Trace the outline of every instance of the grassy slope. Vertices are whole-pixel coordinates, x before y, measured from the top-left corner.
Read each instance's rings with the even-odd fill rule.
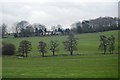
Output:
[[[95,33],[97,34],[91,33],[93,34],[85,34],[77,35],[77,36],[79,39],[79,43],[78,45],[79,51],[75,52],[78,53],[83,54],[87,54],[86,55],[70,56],[65,56],[47,57],[43,58],[39,56],[36,45],[38,44],[38,41],[42,40],[47,42],[48,43],[51,38],[54,40],[59,40],[60,43],[66,39],[66,36],[61,36],[47,37],[43,37],[25,38],[13,39],[15,38],[4,39],[4,41],[14,43],[18,48],[18,44],[22,39],[26,39],[32,42],[33,46],[33,51],[28,55],[33,57],[31,57],[20,59],[19,59],[15,56],[7,57],[9,56],[4,56],[3,59],[3,77],[19,77],[23,78],[28,77],[34,78],[38,77],[39,78],[44,77],[42,78],[56,77],[63,77],[76,78],[74,77],[81,78],[91,78],[89,77],[96,78],[112,78],[117,77],[118,71],[118,55],[116,54],[108,55],[110,54],[104,55],[100,54],[98,50],[97,51],[99,40],[99,36],[101,33]],[[104,34],[108,36],[112,34],[116,36],[116,45],[118,44],[117,41],[117,31],[112,31],[103,33]],[[62,44],[60,44],[61,49],[60,50],[59,54],[65,54],[68,52],[65,52]],[[93,53],[94,54],[99,54],[97,55],[88,55]],[[50,52],[49,52],[45,55],[50,55]]]
[[[116,39],[116,44],[115,42],[116,47],[116,51],[119,51],[117,50],[118,46],[117,48],[118,42],[118,31],[108,31],[110,32],[96,33],[92,33],[86,34],[76,35],[76,36],[78,39],[78,51],[74,53],[85,54],[95,53],[94,54],[101,52],[99,50],[98,52],[99,40],[99,35],[104,34],[107,36],[114,35]],[[48,48],[49,48],[49,44],[50,40],[58,40],[59,44],[60,44],[59,49],[60,47],[60,51],[56,53],[59,54],[66,54],[69,52],[65,52],[64,47],[62,43],[64,41],[65,41],[67,36],[54,36],[50,37],[51,36],[47,37],[36,37],[20,38],[15,38],[17,39],[10,37],[12,38],[7,38],[2,40],[9,43],[11,43],[15,44],[15,45],[17,48],[18,50],[19,42],[22,40],[28,40],[32,42],[32,50],[31,54],[28,55],[33,56],[37,55],[36,56],[40,55],[37,48],[39,40],[40,41],[44,41],[48,44]],[[47,51],[46,55],[51,55],[51,53],[48,49],[48,53]]]

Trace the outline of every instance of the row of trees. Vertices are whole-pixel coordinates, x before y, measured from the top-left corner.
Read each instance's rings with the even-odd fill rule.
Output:
[[[27,21],[22,21],[15,23],[12,29],[14,32],[14,36],[17,37],[24,37],[39,36],[54,35],[64,35],[68,34],[66,35],[70,34],[71,31],[75,33],[87,33],[100,32],[112,30],[116,30],[120,29],[120,19],[115,17],[116,18],[108,17],[99,17],[99,18],[88,20],[83,20],[82,22],[78,21],[79,22],[74,23],[71,25],[71,29],[69,28],[63,29],[61,25],[53,26],[52,25],[51,30],[48,30],[44,24],[41,24],[37,23],[31,24]],[[4,37],[7,32],[7,26],[8,25],[4,24],[0,26],[2,26],[2,36]]]
[[[75,34],[71,33],[65,42],[63,42],[64,45],[66,50],[70,52],[70,55],[73,55],[73,51],[77,50],[77,40],[74,35]],[[20,42],[19,46],[18,51],[20,54],[20,56],[24,56],[27,57],[28,55],[27,54],[32,50],[32,46],[30,41],[24,40]],[[55,41],[51,40],[49,49],[53,54],[53,56],[55,56],[55,52],[56,52],[60,49],[58,48],[59,44],[58,41]],[[44,55],[47,51],[47,47],[46,49],[47,45],[45,42],[41,41],[40,41],[38,45],[38,49],[42,56],[43,58],[44,56]],[[15,48],[13,49],[9,48],[11,46],[6,45],[8,50],[7,51],[4,45],[3,46],[3,55],[11,55],[13,54],[11,53],[15,53]],[[10,49],[14,51],[10,51],[10,53],[9,50]],[[13,47],[16,47],[14,45],[12,44]],[[7,54],[8,52],[9,52],[9,54]],[[5,51],[7,52],[4,52]]]
[[[63,42],[64,45],[66,50],[70,52],[70,55],[73,55],[73,51],[77,50],[77,46],[76,48],[77,44],[77,40],[72,33],[71,33],[67,39],[67,41]],[[23,54],[22,55],[22,56],[26,56],[27,57],[27,53],[29,53],[31,51],[32,47],[31,46],[31,42],[27,41],[28,40],[23,40],[22,42],[21,40],[18,51]],[[55,51],[56,53],[59,49],[58,47],[59,45],[57,41],[55,41],[51,40],[49,49],[53,54],[54,57],[55,55]],[[41,53],[42,57],[44,57],[44,55],[47,51],[47,47],[46,49],[47,44],[45,42],[41,41],[40,40],[38,47],[39,52]],[[25,53],[26,55],[24,55]]]
[[[115,37],[112,35],[109,37],[108,38],[104,35],[100,35],[100,42],[99,49],[104,51],[104,53],[105,55],[107,50],[111,53],[109,54],[113,54],[113,52],[115,48],[114,43],[115,45]],[[70,34],[67,39],[67,40],[63,42],[65,50],[69,51],[71,56],[72,54],[73,56],[73,52],[77,50],[77,43],[78,39],[74,37],[76,36],[72,35],[74,34]],[[30,41],[24,40],[22,40],[19,45],[18,51],[20,54],[20,56],[25,56],[25,57],[29,56],[27,54],[32,50],[32,46]],[[15,54],[15,50],[16,50],[15,46],[13,44],[9,44],[3,43],[2,50],[2,54],[5,55],[10,55]],[[51,40],[49,45],[49,49],[52,53],[54,57],[55,56],[55,52],[59,51],[59,45],[58,41],[55,41]],[[42,57],[46,56],[44,55],[47,51],[47,44],[45,42],[41,41],[40,41],[38,45],[38,49],[42,56]]]

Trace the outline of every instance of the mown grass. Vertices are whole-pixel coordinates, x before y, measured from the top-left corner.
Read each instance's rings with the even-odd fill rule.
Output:
[[[117,78],[118,76],[118,59],[117,54],[113,54],[115,55],[95,55],[89,56],[91,55],[77,56],[65,56],[49,57],[41,58],[43,57],[38,57],[26,58],[20,59],[16,57],[3,57],[3,78]]]
[[[99,35],[103,34],[107,36],[114,35],[116,39],[115,40],[115,49],[114,53],[117,53],[118,49],[118,31],[110,31],[108,32],[98,33],[94,33],[80,34],[75,36],[78,38],[78,51],[74,52],[74,54],[78,54],[80,55],[68,56],[61,56],[61,54],[69,54],[69,52],[65,51],[62,42],[66,40],[67,36],[63,36],[41,37],[37,37],[19,38],[15,38],[11,37],[3,39],[4,42],[16,44],[15,45],[17,49],[20,41],[23,40],[27,40],[31,41],[32,45],[32,49],[31,53],[29,53],[28,58],[23,58],[21,59],[16,56],[3,56],[3,78],[117,78],[118,76],[118,54],[111,54],[111,55],[107,53],[108,54],[104,55],[98,50],[99,42]],[[39,53],[37,47],[39,41],[44,41],[48,44],[48,48],[49,48],[49,44],[50,40],[58,40],[59,44],[60,44],[59,48],[60,51],[56,53],[58,56],[53,57],[51,52],[48,50],[48,52],[44,55],[47,55],[47,57],[42,58]]]

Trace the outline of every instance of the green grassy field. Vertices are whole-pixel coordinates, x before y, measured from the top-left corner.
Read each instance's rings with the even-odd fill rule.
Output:
[[[3,78],[117,78],[118,76],[118,54],[111,54],[113,55],[107,54],[105,55],[101,54],[101,51],[98,51],[99,41],[99,35],[104,34],[107,36],[114,35],[116,39],[115,39],[116,41],[115,46],[116,48],[114,52],[116,53],[118,50],[117,46],[118,44],[118,31],[108,31],[110,32],[98,33],[93,33],[76,35],[76,36],[78,39],[78,51],[74,52],[75,54],[79,54],[81,55],[73,56],[62,56],[59,54],[69,54],[69,52],[65,51],[63,46],[62,41],[66,40],[66,37],[68,36],[61,36],[43,37],[37,37],[21,38],[17,38],[9,37],[2,40],[8,43],[12,43],[15,44],[16,48],[18,48],[19,44],[20,41],[26,39],[24,40],[28,40],[32,42],[32,49],[31,53],[28,54],[29,57],[20,59],[18,57],[14,56],[3,56]],[[58,40],[58,41],[60,44],[60,51],[56,53],[58,56],[53,57],[51,56],[42,58],[40,54],[37,49],[38,42],[41,41],[45,41],[48,45],[50,41],[51,40]],[[44,55],[51,55],[53,54],[49,51]],[[48,46],[49,48],[49,45]]]
[[[19,59],[15,57],[3,57],[3,78],[62,78],[60,77],[65,78],[117,78],[118,76],[118,58],[116,54],[114,55],[95,55],[91,56],[87,55],[83,56],[62,56],[41,58],[42,57],[32,58],[27,58]]]

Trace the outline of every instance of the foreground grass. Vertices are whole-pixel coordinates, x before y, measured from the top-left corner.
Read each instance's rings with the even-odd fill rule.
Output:
[[[2,56],[0,54],[0,78],[2,78]]]
[[[117,78],[118,76],[118,56],[117,54],[113,54],[111,55],[89,55],[69,56],[65,56],[47,57],[44,58],[40,57],[32,57],[20,59],[16,57],[12,56],[10,57],[4,56],[3,59],[3,78]]]

